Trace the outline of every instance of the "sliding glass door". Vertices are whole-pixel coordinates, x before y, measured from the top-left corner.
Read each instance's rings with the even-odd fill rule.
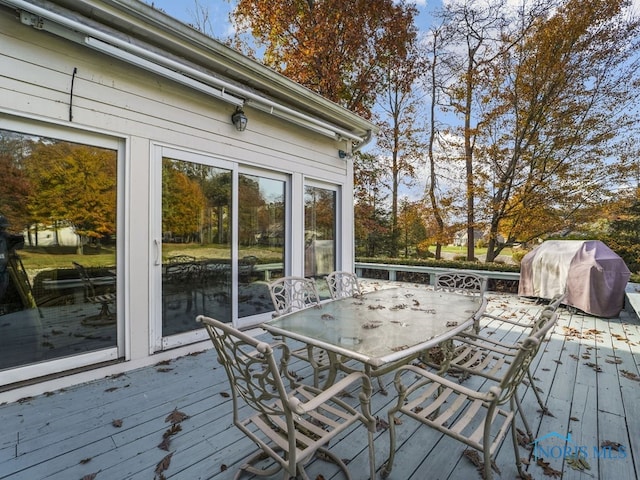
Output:
[[[28,126],[30,133],[0,128],[0,166],[4,176],[0,183],[0,353],[0,385],[112,360],[124,356],[124,312],[119,308],[122,304],[118,291],[118,224],[118,183],[122,144],[117,139],[43,126]],[[6,378],[2,372],[14,369]]]
[[[152,321],[152,338],[153,350],[165,349],[204,339],[204,332],[195,319],[201,314],[240,326],[248,326],[268,318],[273,309],[267,286],[270,277],[283,275],[285,266],[286,177],[242,168],[236,163],[172,149],[161,148],[155,174],[159,196],[155,203],[159,208],[155,216],[157,225],[152,268],[155,288],[155,315]]]

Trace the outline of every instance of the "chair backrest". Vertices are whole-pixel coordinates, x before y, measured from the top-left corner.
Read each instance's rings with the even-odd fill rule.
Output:
[[[445,272],[436,275],[434,286],[435,290],[446,291],[471,295],[483,296],[487,287],[487,277],[481,276],[476,274],[463,272]]]
[[[275,310],[276,315],[282,315],[297,310],[319,305],[320,301],[315,281],[312,279],[301,277],[290,276],[277,279],[269,284],[269,289]]]
[[[188,263],[192,263],[196,261],[196,259],[194,256],[183,254],[179,255],[175,255],[168,257],[167,261],[171,264]]]
[[[510,399],[513,394],[522,381],[528,370],[531,363],[540,350],[541,345],[549,331],[553,328],[557,321],[557,314],[549,309],[545,309],[541,314],[529,335],[520,343],[518,351],[505,374],[500,381],[501,395],[498,403],[503,403]]]
[[[360,295],[362,294],[357,277],[354,273],[341,271],[334,271],[325,277],[328,285],[331,298],[335,299]]]
[[[73,265],[79,273],[80,278],[83,284],[85,291],[85,298],[91,298],[96,297],[96,292],[95,287],[92,282],[84,266],[76,262],[72,262]]]
[[[186,287],[199,278],[202,269],[200,265],[195,263],[171,263],[166,265],[165,269],[164,278],[167,282],[184,285]]]
[[[281,377],[281,372],[274,354],[274,346],[282,350],[281,361],[286,364],[290,355],[287,347],[282,341],[272,345],[257,340],[241,332],[230,325],[205,316],[198,316],[196,320],[204,325],[218,354],[218,361],[225,369],[231,386],[234,411],[234,420],[238,419],[239,399],[243,400],[252,409],[266,415],[284,415],[291,416],[287,402],[287,392]],[[286,367],[281,370],[286,372]]]
[[[553,297],[550,302],[547,308],[551,308],[554,311],[560,306],[565,299],[566,297],[566,293],[561,293],[563,294],[558,294]]]

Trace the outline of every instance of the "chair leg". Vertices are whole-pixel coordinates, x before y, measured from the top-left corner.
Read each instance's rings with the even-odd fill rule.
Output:
[[[276,463],[273,467],[269,468],[261,469],[253,466],[254,463],[269,458],[262,450],[259,450],[246,459],[234,476],[234,480],[238,480],[246,472],[253,475],[264,476],[271,476],[277,473],[283,469],[282,465]]]
[[[389,447],[389,455],[387,459],[383,464],[381,472],[382,478],[387,478],[390,474],[392,470],[394,461],[396,447],[395,414],[404,401],[404,397],[400,394],[397,405],[388,412],[388,429],[390,438]]]
[[[528,368],[527,372],[527,376],[531,387],[537,400],[540,407],[543,412],[543,414],[546,410],[545,404],[540,395],[536,387],[536,385],[530,370]]]
[[[523,472],[522,463],[519,453],[519,444],[517,436],[516,420],[516,416],[514,415],[511,421],[511,429],[513,445],[516,465],[520,478],[526,478],[524,470]],[[512,397],[510,403],[513,412],[514,404],[514,398],[517,394],[517,391]],[[529,438],[532,440],[532,437]]]
[[[524,411],[521,405],[517,390],[514,394],[515,400],[516,405],[520,416],[524,425],[526,434],[530,443],[534,439],[532,431],[526,418],[524,414]]]

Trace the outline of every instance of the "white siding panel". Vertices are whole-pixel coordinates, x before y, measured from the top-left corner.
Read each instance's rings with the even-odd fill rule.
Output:
[[[8,72],[16,81],[0,76],[0,90],[11,93],[12,99],[5,107],[61,120],[68,120],[72,69],[77,68],[73,95],[73,120],[76,124],[143,137],[177,146],[189,147],[216,155],[222,155],[285,171],[299,171],[306,160],[312,160],[311,174],[315,176],[329,174],[336,178],[345,176],[346,164],[337,154],[342,145],[323,136],[303,129],[247,106],[245,110],[249,119],[249,126],[246,132],[236,132],[230,122],[233,106],[186,88],[104,55],[2,17],[0,21],[0,40],[11,55],[2,59],[2,72]],[[303,169],[309,173],[309,164]]]

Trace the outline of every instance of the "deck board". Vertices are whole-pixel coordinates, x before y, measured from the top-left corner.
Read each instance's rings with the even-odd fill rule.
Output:
[[[253,446],[232,424],[230,400],[223,394],[230,390],[223,369],[217,365],[214,352],[207,351],[201,354],[183,357],[162,365],[137,370],[18,402],[0,405],[2,428],[0,436],[0,479],[73,479],[97,472],[96,479],[152,479],[157,464],[168,454],[173,453],[169,468],[163,472],[167,479],[201,479],[230,480]],[[548,459],[565,480],[600,478],[640,478],[640,397],[640,326],[638,320],[624,313],[617,319],[601,319],[560,308],[560,320],[532,366],[536,381],[553,417],[541,413],[530,386],[523,385],[519,391],[534,436],[541,437],[554,431],[563,436],[571,432],[574,442],[593,448],[605,440],[618,442],[626,447],[627,458],[589,458],[591,472],[574,471],[561,459]],[[428,477],[455,480],[481,477],[472,463],[462,455],[465,446],[407,419],[397,429],[399,450],[390,480],[421,480]],[[354,427],[332,443],[334,451],[347,460],[354,480],[368,478],[368,458],[365,429]],[[490,292],[488,312],[530,320],[544,307],[529,300]],[[388,395],[376,391],[372,399],[373,414],[386,421],[387,411],[394,402],[393,374],[383,376]],[[182,430],[172,438],[169,452],[157,448],[169,425],[164,419],[176,408],[190,416],[181,423]],[[509,435],[495,456],[502,475],[495,478],[514,478],[513,447]],[[334,465],[316,459],[308,468],[310,478],[342,478]],[[518,327],[497,328],[488,320],[486,330],[495,332],[492,339],[515,342],[522,332]],[[376,461],[378,470],[388,456],[388,431],[382,428],[376,434]],[[291,364],[290,369],[310,381],[311,373],[306,363]],[[545,478],[541,468],[533,463],[526,468],[535,478]],[[482,379],[469,378],[464,385],[480,387]],[[519,456],[526,459],[530,452],[519,446]],[[117,428],[111,422],[122,419],[122,426]],[[590,361],[603,371],[597,373]],[[357,403],[355,395],[349,402]]]

